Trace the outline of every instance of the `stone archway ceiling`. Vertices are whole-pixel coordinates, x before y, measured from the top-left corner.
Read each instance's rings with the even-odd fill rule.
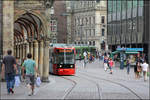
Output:
[[[17,19],[14,24],[14,35],[17,36],[17,41],[21,41],[26,40],[24,39],[29,40],[25,38],[24,31],[28,32],[27,33],[27,38],[31,37],[33,39],[37,39],[39,38],[39,34],[41,30],[42,24],[41,20],[35,15],[31,13],[26,13],[24,14]],[[19,37],[19,40],[18,39]]]

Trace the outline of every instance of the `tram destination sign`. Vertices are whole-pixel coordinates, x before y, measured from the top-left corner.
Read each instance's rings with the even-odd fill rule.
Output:
[[[72,52],[72,50],[70,49],[60,49],[59,52]]]
[[[121,50],[128,51],[143,51],[143,48],[117,48],[118,51],[123,51]]]

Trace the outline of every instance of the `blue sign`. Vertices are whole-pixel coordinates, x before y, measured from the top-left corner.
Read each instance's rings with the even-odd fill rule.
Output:
[[[121,50],[130,51],[143,51],[143,48],[117,48],[118,51],[123,51]]]

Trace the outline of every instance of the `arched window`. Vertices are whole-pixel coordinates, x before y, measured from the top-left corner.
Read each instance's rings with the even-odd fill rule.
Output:
[[[89,41],[89,45],[91,45],[91,41]]]
[[[95,41],[93,41],[93,46],[95,46]]]

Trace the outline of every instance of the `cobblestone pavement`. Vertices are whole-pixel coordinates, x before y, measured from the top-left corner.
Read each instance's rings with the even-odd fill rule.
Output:
[[[119,64],[114,64],[116,65],[113,69],[113,74],[109,74],[109,70],[105,72],[103,66],[103,62],[98,60],[94,61],[96,62],[86,64],[86,67],[83,67],[83,61],[77,61],[76,64],[76,75],[74,76],[60,76],[50,75],[49,77],[50,83],[42,83],[40,87],[36,87],[35,94],[32,96],[28,96],[28,91],[23,82],[19,87],[15,87],[15,94],[7,95],[6,86],[5,82],[1,82],[1,99],[140,99],[138,98],[145,99],[149,99],[149,78],[147,82],[144,82],[143,76],[138,80],[135,79],[133,68],[132,67],[129,76],[126,71],[126,69],[122,70],[119,69]]]
[[[119,65],[119,63],[115,64],[115,67],[113,69],[113,74],[109,74],[109,70],[108,69],[105,73],[103,66],[103,62],[98,60],[97,60],[93,63],[87,64],[87,66],[85,67],[83,67],[83,62],[76,65],[78,65],[77,70],[78,68],[77,75],[79,74],[81,77],[82,73],[88,73],[88,75],[96,77],[95,79],[98,78],[106,79],[123,85],[126,87],[127,87],[137,94],[140,98],[145,99],[149,99],[149,76],[147,82],[144,82],[144,79],[141,73],[141,79],[135,79],[135,76],[133,67],[131,67],[130,73],[128,76],[127,71],[125,67],[124,70],[120,70]],[[102,92],[103,96],[101,97],[104,99],[114,99],[118,98],[123,99],[137,99],[133,96],[129,96],[129,94],[124,94],[123,94],[124,96],[119,95],[122,94],[123,91],[121,88],[114,88],[114,86],[112,84],[108,85],[105,84],[109,84],[109,83],[101,80],[101,83],[99,80],[100,86],[101,86],[103,91]],[[116,90],[119,89],[121,90],[119,92],[115,94]],[[113,89],[113,91],[110,90]],[[126,95],[128,96],[126,97],[125,95]],[[104,92],[107,91],[106,93]],[[82,67],[79,67],[80,66]],[[108,95],[109,94],[111,95]]]

